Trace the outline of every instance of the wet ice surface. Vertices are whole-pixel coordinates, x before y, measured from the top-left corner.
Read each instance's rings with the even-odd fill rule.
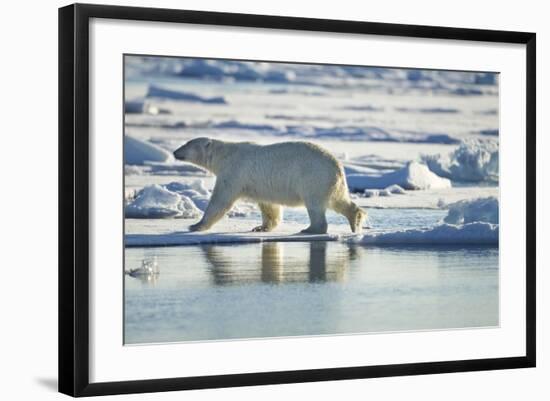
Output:
[[[142,263],[143,258],[157,257],[160,275],[140,278],[125,277],[125,344],[311,335],[383,332],[387,331],[487,327],[498,326],[498,247],[369,247],[333,242],[272,243],[235,245],[214,245],[160,248],[126,248],[126,268]]]

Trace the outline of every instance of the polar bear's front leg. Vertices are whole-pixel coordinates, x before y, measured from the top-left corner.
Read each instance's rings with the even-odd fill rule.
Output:
[[[258,205],[261,211],[262,215],[262,225],[256,227],[251,231],[258,232],[265,232],[272,231],[279,223],[281,219],[281,208],[279,205],[266,203],[259,203]]]
[[[224,180],[218,180],[215,185],[211,199],[201,220],[197,223],[189,227],[190,231],[204,231],[209,229],[229,211],[238,197],[238,193],[232,185],[226,185]]]

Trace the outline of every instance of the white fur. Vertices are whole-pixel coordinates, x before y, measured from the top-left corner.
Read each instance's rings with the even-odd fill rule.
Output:
[[[348,218],[353,232],[360,231],[366,213],[350,200],[342,164],[327,151],[315,144],[304,142],[286,142],[263,146],[247,142],[232,143],[208,138],[198,138],[190,141],[176,150],[174,154],[177,159],[187,161],[207,169],[217,176],[216,182],[210,202],[201,221],[190,228],[194,230],[207,230],[229,211],[236,200],[243,198],[258,202],[262,215],[263,224],[253,230],[258,231],[271,231],[280,221],[280,205],[295,206],[303,205],[307,208],[311,223],[303,232],[314,233],[324,233],[328,230],[325,214],[327,207],[332,209]]]

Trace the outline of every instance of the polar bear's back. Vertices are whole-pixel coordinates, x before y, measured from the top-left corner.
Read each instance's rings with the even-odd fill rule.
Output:
[[[319,146],[308,142],[283,142],[270,145],[260,146],[258,148],[261,160],[260,164],[270,168],[270,172],[276,174],[297,169],[302,176],[307,176],[311,175],[319,178],[320,173],[327,172],[330,177],[332,177],[341,170],[341,166],[337,159],[326,150]]]
[[[342,167],[338,160],[327,151],[317,145],[306,142],[283,142],[270,145],[250,145],[242,148],[243,152],[239,155],[240,159],[240,172],[247,175],[241,179],[246,182],[243,191],[246,197],[261,201],[285,204],[290,206],[304,204],[308,198],[319,199],[326,199],[343,185],[345,189],[345,179]]]

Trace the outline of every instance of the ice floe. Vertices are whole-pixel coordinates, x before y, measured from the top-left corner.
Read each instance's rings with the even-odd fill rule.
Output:
[[[194,219],[201,217],[209,204],[211,193],[205,186],[201,178],[189,183],[173,182],[162,185],[155,184],[148,185],[141,189],[126,193],[125,217],[137,219],[154,219],[171,218]],[[227,213],[228,217],[247,217],[257,210],[254,205],[245,203],[238,203]]]
[[[203,212],[205,211],[208,204],[211,196],[210,191],[206,189],[202,180],[196,180],[190,183],[172,182],[164,186],[168,190],[170,191],[191,199],[199,210]]]
[[[384,189],[393,185],[397,185],[404,189],[410,190],[438,189],[451,187],[451,183],[449,179],[440,177],[428,169],[426,165],[416,162],[409,162],[406,166],[393,172],[380,175],[356,174],[352,174],[346,175],[348,186],[351,191],[358,192],[362,192],[366,189]]]
[[[426,108],[416,108],[402,107],[398,107],[394,109],[399,112],[410,113],[436,113],[453,114],[458,113],[461,111],[455,108],[444,108],[440,107]]]
[[[170,114],[170,110],[154,105],[149,103],[143,99],[135,99],[133,100],[129,100],[125,101],[124,105],[124,109],[125,113],[130,114],[148,114],[153,115],[166,114]]]
[[[152,85],[150,85],[147,92],[146,97],[151,98],[159,98],[182,101],[201,103],[208,104],[225,104],[227,103],[224,97],[204,97],[188,92],[172,90]]]
[[[378,175],[381,173],[381,169],[374,168],[374,167],[358,165],[359,164],[347,163],[347,161],[344,165],[344,171],[346,175]]]
[[[499,224],[499,200],[495,197],[488,197],[469,200],[464,200],[453,203],[447,206],[449,210],[447,215],[444,220],[446,223],[455,224],[466,224],[474,222],[486,222],[494,224]]]
[[[124,109],[125,113],[129,113],[138,114],[143,113],[145,104],[143,100],[129,100],[124,102]]]
[[[478,245],[493,245],[498,244],[499,236],[499,225],[483,222],[474,222],[461,225],[446,224],[437,225],[433,227],[395,231],[370,233],[368,232],[361,237],[349,239],[352,241],[363,244],[390,245]]]
[[[345,106],[341,107],[341,110],[357,111],[372,112],[379,112],[384,111],[384,107],[378,107],[370,105],[347,105],[349,106]]]
[[[277,138],[284,137],[291,137],[295,140],[327,140],[385,142],[425,144],[443,144],[452,145],[461,143],[460,139],[449,133],[395,128],[384,128],[379,126],[361,125],[344,125],[343,120],[338,121],[333,117],[326,117],[315,115],[308,116],[304,115],[297,116],[283,115],[267,115],[265,119],[274,121],[275,123],[258,122],[235,119],[213,121],[209,120],[180,120],[172,118],[166,119],[139,119],[126,122],[126,127],[133,128],[143,128],[205,130],[210,131],[204,136],[217,135],[223,132],[229,134],[239,135],[245,131],[251,133]],[[320,125],[309,124],[308,121],[314,121]],[[322,126],[325,121],[330,126]],[[297,121],[303,124],[295,125]]]
[[[135,165],[131,165],[127,164],[124,169],[124,173],[126,176],[131,175],[142,175],[148,172],[148,168],[144,166]]]
[[[393,245],[422,244],[436,244],[459,245],[473,244],[480,245],[496,245],[499,241],[499,200],[495,197],[464,200],[447,205],[449,210],[442,223],[432,227],[408,229],[395,231],[367,232],[360,238],[352,239],[363,244]]]
[[[142,165],[148,162],[169,162],[174,160],[173,155],[169,152],[149,142],[127,135],[124,135],[124,154],[125,164],[134,165]]]
[[[447,177],[454,181],[480,182],[485,181],[494,182],[498,182],[499,168],[499,145],[497,140],[491,138],[483,139],[478,139],[470,138],[463,141],[457,149],[451,153],[446,155],[427,155],[422,157],[422,161],[427,164],[430,170],[443,177]]]
[[[375,126],[346,126],[342,125],[330,127],[307,125],[294,125],[251,123],[235,120],[228,120],[205,124],[201,124],[196,128],[243,130],[250,130],[265,134],[276,136],[291,136],[297,139],[307,139],[311,138],[320,139],[335,139],[345,141],[399,142],[416,143],[451,144],[459,144],[460,140],[446,133],[437,133],[397,129],[385,129]]]
[[[399,194],[401,195],[406,193],[406,192],[403,188],[398,185],[393,184],[384,189],[379,190],[377,189],[366,189],[363,194],[367,198],[379,196],[385,197],[386,196],[390,196],[394,194]]]
[[[316,85],[318,87],[362,87],[372,90],[393,91],[400,90],[404,91],[419,90],[463,96],[469,96],[489,93],[494,94],[498,78],[497,74],[413,69],[399,69],[376,67],[273,63],[257,62],[247,62],[228,60],[216,60],[185,58],[139,57],[127,57],[126,62],[127,76],[158,76],[177,77],[215,81],[261,82],[275,84]]]
[[[136,193],[134,198],[125,208],[125,216],[128,218],[151,218],[149,219],[174,217],[179,218],[196,218],[202,215],[202,213],[191,199],[187,196],[170,191],[156,183],[145,187]]]

